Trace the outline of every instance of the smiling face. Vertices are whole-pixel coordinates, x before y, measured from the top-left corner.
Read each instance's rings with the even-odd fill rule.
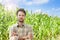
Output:
[[[25,17],[25,13],[21,11],[19,11],[17,15],[18,21],[20,22],[24,22]]]

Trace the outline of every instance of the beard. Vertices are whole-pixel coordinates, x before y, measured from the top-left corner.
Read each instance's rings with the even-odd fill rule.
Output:
[[[23,23],[24,21],[25,20],[20,20],[18,21]]]

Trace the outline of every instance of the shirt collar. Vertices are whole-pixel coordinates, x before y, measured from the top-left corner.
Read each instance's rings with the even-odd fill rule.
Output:
[[[18,23],[17,22],[17,27],[19,27]],[[23,25],[20,27],[24,27],[24,22]]]

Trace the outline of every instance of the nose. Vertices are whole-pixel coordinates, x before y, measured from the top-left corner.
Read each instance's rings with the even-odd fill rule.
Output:
[[[18,17],[23,18],[22,14],[21,16]]]
[[[19,17],[24,17],[22,15]]]

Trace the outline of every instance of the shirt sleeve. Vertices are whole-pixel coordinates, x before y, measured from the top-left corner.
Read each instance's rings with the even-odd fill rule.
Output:
[[[32,39],[33,39],[33,35],[34,35],[32,26],[31,25],[28,29],[28,35],[32,34],[30,35],[32,35]]]
[[[14,27],[10,27],[8,28],[9,32],[9,38],[12,36],[13,28]]]
[[[13,32],[17,32],[15,28],[16,27],[9,27],[9,37],[11,37]]]

